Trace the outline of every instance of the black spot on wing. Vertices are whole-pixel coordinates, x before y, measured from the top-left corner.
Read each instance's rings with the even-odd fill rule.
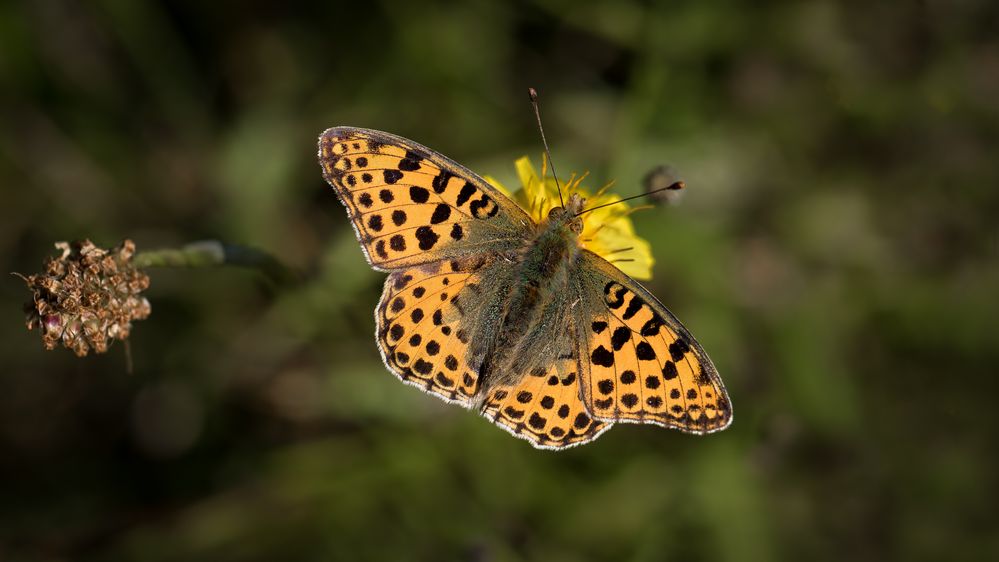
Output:
[[[537,412],[533,412],[527,423],[534,429],[539,430],[544,428],[547,422],[548,421],[537,413]]]
[[[614,383],[609,379],[605,379],[597,382],[597,387],[600,393],[607,395],[612,393],[614,389]]]
[[[386,184],[394,184],[400,180],[403,176],[402,172],[395,170],[387,169],[383,171],[383,178]]]
[[[698,385],[703,386],[707,386],[711,384],[711,379],[708,375],[703,366],[704,365],[699,365],[699,369],[695,381]]]
[[[520,410],[516,409],[511,406],[507,406],[503,411],[504,414],[512,419],[519,419],[523,417],[525,413],[524,410]]]
[[[439,174],[433,179],[432,184],[435,193],[440,194],[444,192],[450,179],[455,176],[452,173],[446,170],[441,170]]]
[[[656,355],[654,350],[650,344],[646,341],[642,341],[635,347],[637,356],[640,360],[651,361],[656,359]]]
[[[451,208],[448,204],[440,203],[436,207],[432,215],[430,220],[431,224],[439,224],[446,221],[450,216],[451,212]]]
[[[611,338],[611,343],[614,350],[617,351],[621,349],[625,343],[629,341],[632,333],[631,329],[625,326],[619,326],[614,331]]]
[[[390,336],[396,341],[401,340],[405,333],[404,328],[399,324],[393,324],[389,331]]]
[[[643,325],[640,332],[642,336],[649,337],[656,335],[659,331],[663,324],[663,320],[656,314]]]
[[[669,345],[669,352],[673,361],[680,361],[690,349],[688,344],[681,336]]]
[[[414,171],[420,169],[420,163],[423,159],[422,156],[412,151],[407,151],[404,158],[399,162],[398,166],[399,170],[408,171]]]
[[[624,298],[626,291],[625,287],[612,281],[605,286],[605,300],[609,308],[616,310],[622,306],[624,302]]]
[[[425,188],[418,186],[414,185],[409,188],[410,199],[415,203],[424,203],[428,201],[429,197],[429,191]]]
[[[612,352],[608,350],[602,345],[593,350],[591,357],[592,362],[597,365],[605,367],[611,367],[614,363],[614,356]]]
[[[462,187],[456,199],[456,206],[460,207],[466,203],[477,191],[474,185],[466,181]]]
[[[495,215],[498,209],[498,207],[492,199],[486,195],[484,193],[481,198],[469,204],[469,209],[473,216],[480,219],[483,219],[491,217]]]
[[[429,226],[421,226],[415,230],[415,235],[419,243],[419,248],[422,250],[430,250],[437,243],[439,236]]]
[[[662,370],[663,378],[666,380],[670,380],[675,379],[678,375],[678,371],[674,362],[670,360],[667,360]]]
[[[641,300],[637,295],[633,295],[631,300],[622,317],[625,320],[629,320],[639,312],[644,304]]]

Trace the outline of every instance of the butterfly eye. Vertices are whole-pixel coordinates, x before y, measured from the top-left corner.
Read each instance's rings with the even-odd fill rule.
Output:
[[[553,207],[549,212],[548,216],[549,220],[553,220],[562,218],[567,213],[563,207]]]

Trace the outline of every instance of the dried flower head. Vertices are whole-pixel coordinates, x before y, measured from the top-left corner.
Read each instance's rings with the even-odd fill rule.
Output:
[[[128,239],[112,250],[100,249],[89,240],[71,243],[59,242],[54,246],[62,252],[62,256],[48,259],[44,271],[24,278],[33,295],[33,302],[26,305],[28,330],[39,327],[45,348],[50,350],[60,343],[82,357],[92,349],[98,353],[105,353],[112,339],[125,340],[129,336],[132,321],[147,318],[151,311],[150,303],[140,293],[149,286],[149,277],[130,262],[135,252],[135,244]]]
[[[643,184],[644,192],[650,196],[653,201],[662,204],[674,204],[678,203],[682,195],[685,184],[680,178],[678,171],[674,167],[667,165],[659,165],[648,172],[643,180]]]

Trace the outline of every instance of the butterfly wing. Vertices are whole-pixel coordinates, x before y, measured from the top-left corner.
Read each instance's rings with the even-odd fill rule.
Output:
[[[415,142],[380,131],[346,127],[327,129],[319,138],[318,154],[324,177],[335,190],[344,205],[369,263],[378,270],[392,270],[430,262],[516,248],[524,243],[533,221],[519,206],[476,174],[447,158]]]
[[[590,442],[611,427],[612,423],[592,419],[580,398],[579,363],[575,358],[562,359],[562,365],[553,365],[550,369],[540,368],[534,369],[515,384],[496,388],[491,391],[482,408],[483,415],[515,436],[527,440],[536,448],[549,449],[561,449]]]
[[[387,367],[404,382],[450,402],[470,407],[479,386],[477,370],[470,366],[468,330],[462,325],[462,318],[455,304],[458,295],[474,286],[480,276],[480,265],[467,261],[452,260],[421,265],[392,272],[386,281],[381,300],[376,308],[376,336],[383,360]]]
[[[480,294],[478,287],[492,271],[479,258],[430,263],[392,272],[386,281],[382,298],[376,310],[378,344],[386,366],[404,382],[449,402],[471,408],[478,405],[483,415],[512,434],[529,441],[537,448],[559,449],[592,441],[612,424],[590,418],[581,400],[579,352],[560,358],[548,368],[536,368],[516,383],[490,388],[485,399],[479,398],[480,380],[468,339],[476,331],[470,320],[466,303]]]
[[[699,434],[722,430],[732,422],[732,411],[728,395],[714,366],[702,348],[669,310],[641,285],[595,254],[584,250],[579,261],[578,287],[580,303],[577,324],[582,326],[580,344],[588,355],[588,371],[581,380],[582,399],[589,412],[599,420],[655,424]]]

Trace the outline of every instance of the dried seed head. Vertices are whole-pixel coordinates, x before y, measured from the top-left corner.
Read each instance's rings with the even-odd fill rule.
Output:
[[[53,349],[60,343],[80,356],[85,356],[90,350],[103,354],[113,340],[125,340],[129,335],[132,321],[147,318],[151,311],[150,303],[140,293],[149,286],[149,277],[130,263],[135,251],[134,243],[128,239],[112,250],[100,249],[88,240],[71,243],[59,242],[54,245],[63,252],[59,258],[50,258],[45,265],[44,272],[26,277],[25,281],[33,294],[33,301],[26,305],[26,323],[29,330],[39,327],[45,349]]]
[[[675,204],[679,202],[683,192],[684,185],[680,178],[678,171],[674,167],[667,165],[661,165],[654,168],[647,173],[643,180],[643,188],[645,193],[657,204]]]

